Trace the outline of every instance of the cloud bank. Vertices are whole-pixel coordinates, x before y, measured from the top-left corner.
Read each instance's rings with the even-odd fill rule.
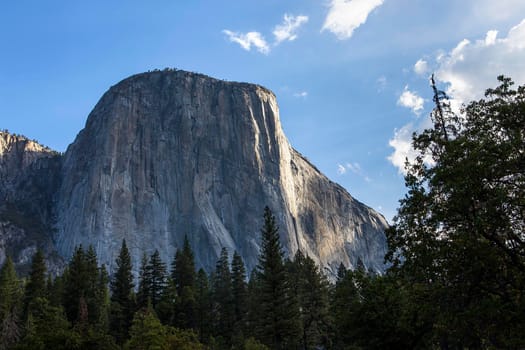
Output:
[[[448,52],[443,51],[436,56],[431,68],[436,72],[436,78],[438,82],[445,85],[446,92],[451,99],[451,105],[458,112],[461,105],[482,98],[486,89],[497,85],[496,77],[501,74],[511,77],[519,85],[525,84],[525,19],[509,30],[505,37],[499,38],[497,30],[489,30],[484,37],[474,41],[464,39]],[[388,143],[395,150],[387,159],[398,168],[400,173],[405,173],[404,167],[405,159],[414,160],[415,154],[411,144],[412,138],[412,133],[433,126],[428,116],[421,120],[418,124],[410,123],[395,131],[393,138]],[[407,93],[404,99],[400,98],[397,103],[408,107],[418,105]],[[422,59],[417,61],[413,69],[418,74],[418,67],[422,69]]]

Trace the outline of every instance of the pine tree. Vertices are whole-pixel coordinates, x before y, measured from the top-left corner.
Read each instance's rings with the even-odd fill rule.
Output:
[[[248,303],[248,299],[246,277],[246,270],[241,256],[236,252],[234,252],[231,265],[232,289],[234,316],[234,332],[235,344],[244,343],[244,337],[246,330],[246,322]]]
[[[138,309],[146,308],[151,301],[151,278],[149,274],[148,267],[148,258],[146,254],[147,253],[143,253],[139,274],[139,285],[137,295],[137,305]]]
[[[259,258],[258,271],[260,282],[260,296],[261,312],[259,332],[264,343],[274,349],[287,349],[296,345],[299,336],[298,307],[294,302],[292,293],[283,261],[283,254],[275,218],[267,206],[264,211],[264,223],[262,231],[261,250]]]
[[[107,287],[108,279],[107,271],[98,267],[98,261],[94,247],[90,245],[84,257],[85,274],[84,276],[87,287],[84,291],[83,296],[87,307],[88,325],[100,325],[100,322],[106,318],[104,313],[107,312],[107,302],[106,298],[108,295]]]
[[[176,308],[178,301],[179,297],[178,297],[175,284],[171,277],[167,277],[167,284],[164,290],[160,301],[156,309],[157,316],[164,325],[168,325],[172,326],[176,324]]]
[[[108,272],[104,264],[99,268],[98,282],[96,286],[95,297],[95,301],[97,304],[98,313],[98,317],[95,321],[98,330],[103,333],[107,332],[109,329],[110,320],[109,322],[110,312],[110,294],[109,290],[108,285],[110,281]]]
[[[312,259],[298,251],[295,256],[294,260],[291,264],[293,270],[290,277],[295,283],[295,289],[300,309],[301,330],[302,332],[301,347],[306,350],[316,348],[320,346],[325,348],[329,346],[329,334],[330,328],[328,290],[328,282],[325,276],[319,271],[318,267]]]
[[[196,327],[195,307],[196,309],[195,278],[196,272],[195,268],[194,255],[188,240],[187,236],[185,236],[182,250],[177,250],[172,266],[171,275],[176,287],[178,298],[176,309],[175,325],[180,328],[187,329]]]
[[[7,349],[18,341],[20,336],[20,316],[22,295],[23,295],[21,284],[16,273],[13,262],[9,256],[0,270],[0,334],[3,334],[0,338],[0,349]]]
[[[225,347],[231,347],[231,339],[233,334],[234,318],[231,278],[231,274],[229,264],[229,259],[227,250],[223,247],[221,251],[220,257],[217,262],[213,282],[213,286],[214,316],[216,324],[215,327],[216,331],[215,332],[220,338]]]
[[[177,250],[174,260],[172,264],[172,269],[171,276],[174,281],[177,288],[178,295],[181,295],[184,287],[189,287],[193,288],[195,284],[195,271],[194,255],[188,240],[187,236],[185,236],[182,250]]]
[[[41,298],[46,297],[47,292],[46,283],[46,268],[44,256],[41,250],[37,250],[32,259],[32,264],[29,276],[28,281],[25,288],[24,307],[24,321],[27,317],[30,307],[31,303],[37,298]]]
[[[68,265],[66,277],[64,281],[64,289],[63,304],[67,318],[70,322],[75,323],[79,315],[79,308],[80,298],[84,296],[89,284],[86,275],[85,254],[81,244],[76,249]]]
[[[116,260],[117,269],[111,281],[111,313],[110,324],[111,332],[119,344],[123,344],[127,338],[134,312],[135,307],[133,301],[133,289],[134,285],[133,281],[131,257],[125,241],[123,239],[119,255]]]
[[[64,287],[63,304],[68,320],[79,327],[103,326],[107,326],[108,298],[109,293],[107,289],[108,277],[105,268],[99,268],[96,253],[91,245],[86,253],[80,245],[76,249],[63,276],[64,280]]]
[[[151,255],[150,260],[148,266],[148,273],[150,280],[150,292],[151,302],[154,309],[156,308],[162,297],[163,292],[166,287],[167,283],[166,276],[167,274],[166,265],[161,259],[159,251],[155,249],[155,252]]]
[[[212,307],[211,293],[208,280],[208,277],[205,271],[201,268],[197,273],[195,292],[195,297],[196,301],[195,306],[195,327],[198,333],[200,341],[204,343],[208,342],[210,338],[212,325],[212,321],[211,317]]]

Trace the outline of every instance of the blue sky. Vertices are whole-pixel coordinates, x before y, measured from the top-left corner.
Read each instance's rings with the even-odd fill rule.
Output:
[[[483,90],[494,85],[498,74],[510,75],[517,83],[525,84],[525,0],[368,0],[164,1],[17,1],[3,2],[0,12],[0,128],[23,134],[57,150],[64,151],[84,125],[88,114],[106,89],[129,75],[157,68],[171,67],[198,72],[226,80],[252,82],[268,87],[277,95],[284,130],[292,145],[309,159],[330,178],[344,186],[353,196],[381,212],[391,220],[405,191],[401,165],[406,156],[412,155],[409,144],[411,133],[428,125],[428,114],[432,107],[428,76],[435,71],[440,86],[448,91],[457,105],[481,96]]]

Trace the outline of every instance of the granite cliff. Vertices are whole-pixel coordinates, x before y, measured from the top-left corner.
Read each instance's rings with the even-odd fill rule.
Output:
[[[299,249],[311,256],[333,275],[340,262],[352,268],[360,258],[369,269],[382,270],[386,243],[384,231],[388,224],[380,214],[356,200],[341,187],[328,179],[291,147],[282,131],[276,99],[273,93],[258,85],[222,81],[198,74],[174,70],[139,74],[123,80],[105,93],[89,116],[85,127],[62,156],[42,151],[16,156],[36,161],[19,161],[0,168],[1,180],[14,178],[13,171],[31,175],[31,179],[47,178],[50,184],[42,184],[40,193],[32,180],[13,189],[8,179],[0,187],[15,197],[20,193],[38,194],[48,210],[40,214],[46,236],[52,236],[52,244],[60,256],[68,258],[77,244],[93,244],[101,262],[111,265],[117,255],[122,239],[127,239],[136,268],[143,253],[158,249],[165,260],[170,261],[186,235],[194,248],[197,265],[212,270],[222,247],[240,252],[249,270],[256,266],[263,209],[267,204],[276,215],[285,252],[292,255]],[[3,163],[10,153],[0,148]]]
[[[11,256],[20,270],[24,271],[28,266],[37,247],[43,248],[49,259],[50,269],[60,268],[63,260],[57,255],[52,241],[53,225],[53,198],[58,189],[60,181],[61,165],[61,155],[23,136],[10,134],[6,131],[0,131],[0,265],[4,263],[7,253]]]

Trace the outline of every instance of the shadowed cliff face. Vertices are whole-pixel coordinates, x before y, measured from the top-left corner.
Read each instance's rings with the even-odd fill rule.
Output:
[[[74,246],[93,244],[101,261],[112,265],[124,237],[130,248],[136,270],[143,253],[158,249],[165,260],[170,262],[186,234],[195,252],[197,263],[211,271],[223,246],[242,255],[249,270],[256,266],[263,209],[267,204],[276,215],[285,252],[293,255],[298,248],[313,257],[332,273],[341,262],[351,267],[361,258],[367,267],[382,271],[386,242],[384,233],[387,223],[381,215],[352,198],[344,189],[330,181],[290,146],[282,131],[275,96],[269,91],[256,85],[220,81],[201,75],[178,71],[162,71],[132,76],[113,87],[103,96],[90,115],[86,125],[64,156],[62,168],[62,182],[57,194],[55,243],[60,254],[66,256],[72,253]]]
[[[54,254],[54,248],[51,238],[53,215],[53,198],[60,184],[61,158],[59,154],[41,145],[22,136],[14,135],[1,131],[0,136],[0,266],[4,262],[7,254],[9,254],[22,272],[27,268],[35,251],[39,246],[49,256],[48,264],[51,271],[55,271],[63,265],[61,259]]]

